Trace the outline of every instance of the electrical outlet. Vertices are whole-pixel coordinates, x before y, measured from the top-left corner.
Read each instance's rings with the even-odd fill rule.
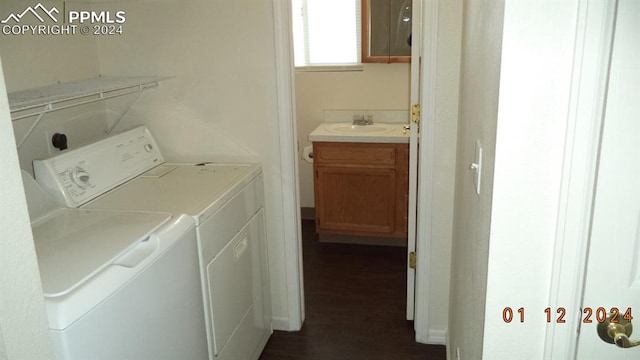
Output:
[[[49,155],[52,155],[61,151],[53,146],[52,139],[54,134],[59,133],[63,132],[62,131],[61,129],[50,129],[45,131],[45,138],[44,140],[47,145],[47,150]]]
[[[52,141],[53,147],[58,149],[62,151],[67,149],[68,147],[67,137],[66,134],[62,133],[55,133],[52,137]]]

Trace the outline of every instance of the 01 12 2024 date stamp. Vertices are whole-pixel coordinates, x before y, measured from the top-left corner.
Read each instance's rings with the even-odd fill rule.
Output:
[[[633,319],[631,307],[626,308],[621,308],[613,307],[609,308],[601,307],[594,308],[590,307],[580,309],[581,316],[579,320],[583,323],[591,323],[595,322],[600,323],[607,321],[614,323],[624,320],[629,322]],[[548,307],[539,312],[535,315],[544,317],[547,323],[566,323],[567,309],[563,307],[554,308]],[[505,323],[510,323],[514,322],[524,323],[526,319],[529,315],[525,316],[525,308],[521,307],[517,308],[505,307],[502,313],[502,318]]]

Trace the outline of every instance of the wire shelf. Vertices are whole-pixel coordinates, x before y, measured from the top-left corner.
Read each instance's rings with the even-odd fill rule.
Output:
[[[18,149],[22,145],[46,113],[63,109],[131,94],[139,94],[146,89],[158,86],[158,82],[171,77],[148,76],[128,77],[114,77],[103,76],[95,78],[56,84],[17,92],[9,93],[8,98],[13,121],[38,116],[25,135],[18,143]]]

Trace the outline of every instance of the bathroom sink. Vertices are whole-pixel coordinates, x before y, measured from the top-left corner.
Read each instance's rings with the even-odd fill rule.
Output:
[[[312,142],[358,142],[381,143],[407,143],[409,140],[409,136],[402,123],[375,123],[371,125],[353,125],[349,122],[326,122],[320,124],[315,130],[310,133],[308,139]]]
[[[389,132],[394,130],[393,126],[386,124],[359,125],[354,125],[347,123],[334,123],[332,124],[326,124],[325,127],[327,131],[338,134],[380,134]]]

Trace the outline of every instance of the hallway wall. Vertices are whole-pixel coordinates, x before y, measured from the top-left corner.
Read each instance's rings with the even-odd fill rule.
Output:
[[[478,359],[482,358],[482,347],[484,331],[485,307],[493,183],[493,176],[498,108],[504,0],[483,1],[467,0],[464,5],[461,76],[460,83],[460,100],[457,148],[454,223],[453,233],[449,319],[449,359],[456,359],[456,350],[459,349],[461,360]],[[473,182],[473,173],[468,166],[475,161],[475,141],[480,140],[483,148],[481,187],[480,195],[476,194]]]
[[[49,334],[41,282],[24,192],[10,115],[8,107],[4,77],[0,69],[0,154],[0,166],[3,170],[0,175],[0,226],[3,230],[2,239],[0,243],[0,263],[2,267],[0,274],[0,335],[0,359],[53,359],[53,351]]]
[[[543,359],[546,325],[544,310],[548,305],[551,282],[551,270],[557,227],[567,123],[570,104],[579,0],[561,2],[549,0],[532,2],[516,0],[478,2],[467,0],[465,6],[465,28],[464,32],[455,216],[451,292],[449,357],[454,359],[459,350],[460,359]],[[474,158],[474,142],[478,138],[483,146],[481,195],[476,195],[472,183],[472,173],[468,168]],[[503,310],[508,307],[525,310],[525,321],[514,320],[510,323],[503,320]]]
[[[557,231],[566,135],[571,103],[574,56],[580,53],[576,43],[577,21],[582,5],[579,0],[561,1],[546,0],[533,2],[516,0],[507,0],[505,4],[495,165],[484,328],[483,359],[540,359],[544,357],[545,334],[547,327],[544,309],[549,306],[549,294],[552,284],[551,271]],[[504,307],[525,308],[525,322],[507,323],[501,318]]]

